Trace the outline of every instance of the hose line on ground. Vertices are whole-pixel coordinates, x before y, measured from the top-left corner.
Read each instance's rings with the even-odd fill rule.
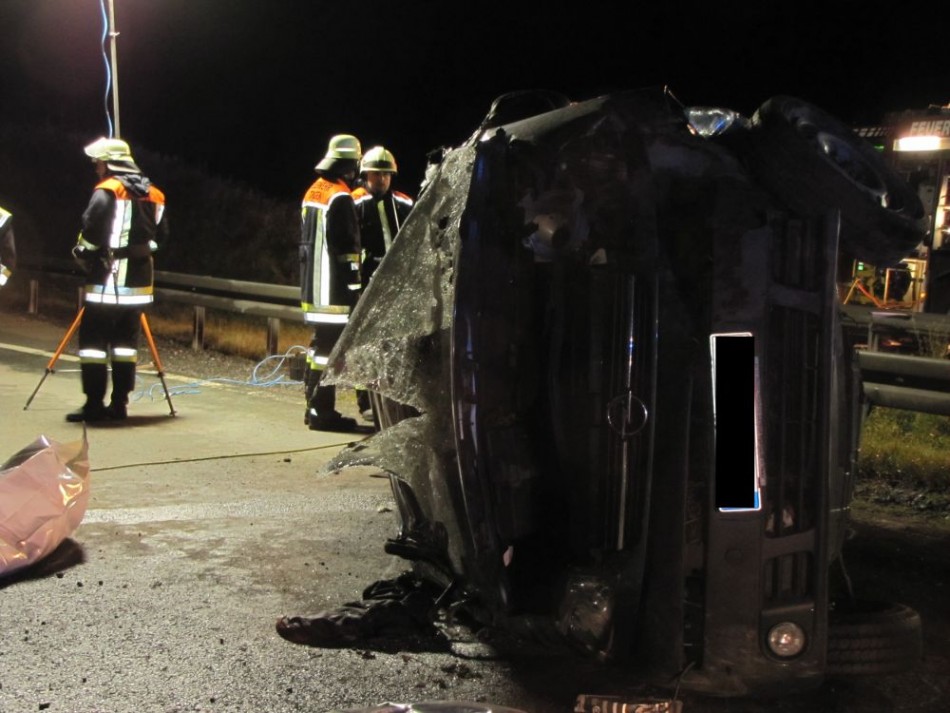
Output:
[[[298,345],[289,348],[284,354],[272,355],[267,356],[253,367],[250,378],[242,380],[224,377],[214,377],[176,386],[170,387],[169,392],[174,396],[200,393],[200,387],[204,384],[224,384],[262,388],[282,387],[286,386],[297,387],[302,385],[303,381],[291,379],[283,371],[285,363],[300,353],[306,353],[306,348]],[[152,400],[165,398],[161,383],[155,383],[147,388],[130,394],[130,401],[138,401],[144,398]],[[267,365],[271,365],[268,372],[263,371]]]

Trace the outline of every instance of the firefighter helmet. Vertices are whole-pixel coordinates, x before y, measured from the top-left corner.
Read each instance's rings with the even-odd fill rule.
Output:
[[[129,144],[121,139],[101,137],[84,148],[84,153],[95,161],[104,161],[110,170],[118,172],[141,172],[132,157]]]
[[[397,174],[398,170],[394,155],[388,150],[382,146],[376,146],[367,151],[362,158],[360,166],[360,172],[375,171]]]
[[[337,167],[337,162],[344,161],[351,161],[355,164],[359,162],[362,156],[362,150],[359,140],[354,136],[346,134],[334,135],[330,140],[326,154],[316,166],[315,170],[330,171]]]

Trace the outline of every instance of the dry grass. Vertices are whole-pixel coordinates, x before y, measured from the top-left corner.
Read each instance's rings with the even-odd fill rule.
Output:
[[[267,322],[265,318],[234,314],[208,309],[205,320],[205,348],[211,350],[259,361],[267,355]],[[149,314],[149,322],[154,335],[191,345],[193,332],[193,310],[190,306],[167,303],[155,303]],[[294,347],[306,347],[312,338],[312,328],[301,323],[282,321],[280,325],[277,354],[285,354]]]
[[[879,408],[872,411],[865,423],[858,471],[860,476],[866,478],[885,478],[945,492],[950,484],[950,417],[884,408]]]

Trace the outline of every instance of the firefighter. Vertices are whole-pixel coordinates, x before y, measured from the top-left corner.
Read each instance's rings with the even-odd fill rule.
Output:
[[[361,285],[365,289],[414,204],[411,197],[392,188],[392,181],[398,171],[394,155],[382,146],[376,146],[367,151],[360,162],[361,185],[352,192],[359,220],[362,247],[361,260]],[[365,390],[358,389],[356,393],[358,406],[363,418],[368,421],[374,421],[369,395]]]
[[[362,284],[365,288],[409,213],[413,205],[413,198],[392,188],[392,181],[398,172],[394,155],[382,146],[376,146],[365,153],[360,164],[362,185],[353,192],[353,197],[359,219],[363,252],[361,278]]]
[[[328,365],[328,357],[347,323],[351,309],[355,306],[361,289],[360,270],[361,241],[358,220],[351,193],[362,155],[360,142],[354,135],[340,134],[331,138],[325,155],[316,166],[317,179],[305,193],[302,204],[302,226],[300,250],[301,270],[301,303],[305,322],[314,326],[314,332],[307,358],[305,422],[311,430],[342,432],[351,432],[357,428],[355,419],[343,416],[336,408],[335,386],[320,384],[322,375]]]
[[[79,350],[82,385],[86,400],[82,408],[65,416],[71,422],[121,421],[127,417],[128,396],[134,386],[142,309],[153,301],[153,254],[166,237],[165,196],[141,171],[134,161],[127,142],[113,138],[100,138],[84,148],[84,153],[93,160],[99,181],[82,216],[82,229],[72,254],[86,273],[83,314],[79,329]],[[104,406],[110,364],[112,373],[111,404]]]
[[[16,258],[15,241],[13,227],[12,214],[0,205],[0,288],[5,286],[13,271],[16,267]]]

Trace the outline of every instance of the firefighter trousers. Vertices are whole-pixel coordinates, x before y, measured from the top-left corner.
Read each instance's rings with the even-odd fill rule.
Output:
[[[139,336],[142,310],[136,307],[108,305],[87,304],[79,328],[79,350],[82,386],[88,405],[97,406],[103,404],[108,384],[108,371],[111,364],[112,378],[111,403],[125,405],[128,401],[128,395],[134,389]]]
[[[305,378],[305,392],[307,404],[307,413],[309,418],[331,418],[339,415],[335,408],[336,399],[335,386],[320,384],[322,375],[328,364],[328,357],[342,333],[345,325],[330,324],[322,324],[315,327],[308,354],[308,367]]]

